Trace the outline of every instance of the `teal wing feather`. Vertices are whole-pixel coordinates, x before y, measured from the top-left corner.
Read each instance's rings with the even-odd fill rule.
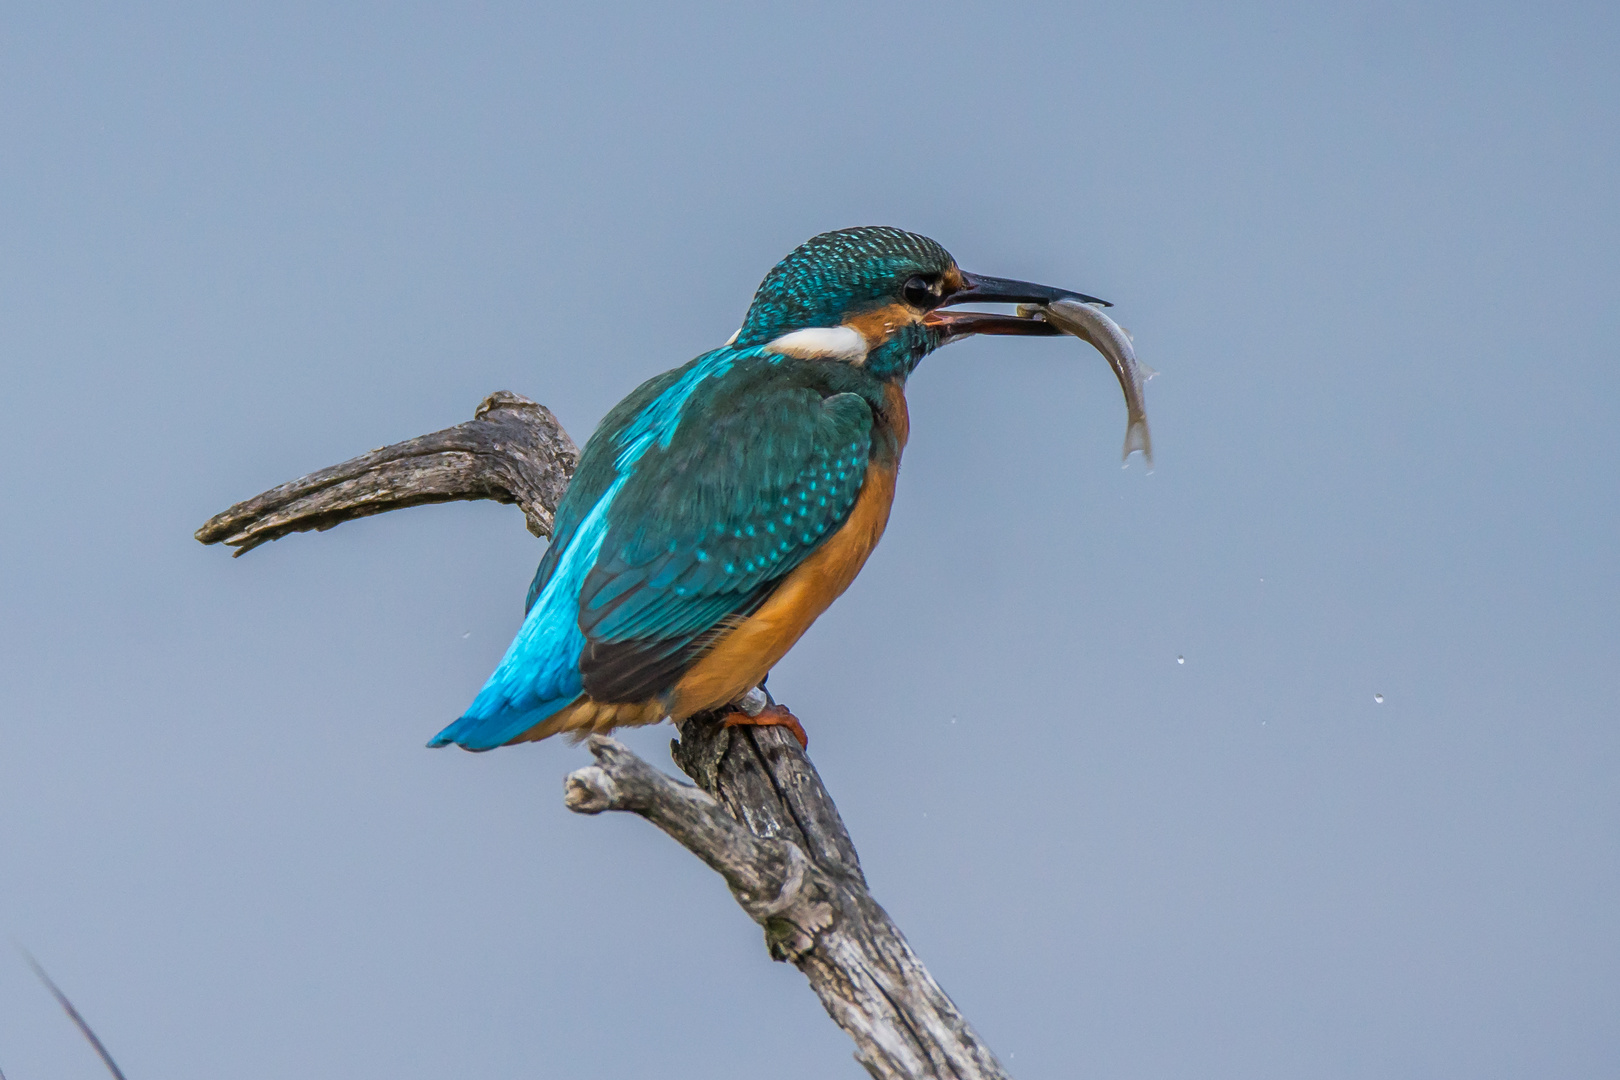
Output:
[[[604,544],[580,591],[579,622],[587,643],[579,665],[586,691],[600,701],[638,701],[667,690],[710,644],[727,621],[754,612],[785,577],[840,527],[854,507],[873,449],[874,413],[866,397],[793,377],[765,359],[739,365],[707,392],[688,401],[672,436],[644,453],[609,508]]]
[[[571,542],[580,524],[618,478],[615,462],[624,432],[647,407],[704,357],[700,357],[687,365],[665,372],[643,383],[607,413],[587,442],[569,486],[557,508],[550,543],[539,564],[526,596],[525,613],[529,612],[557,567],[558,561]]]

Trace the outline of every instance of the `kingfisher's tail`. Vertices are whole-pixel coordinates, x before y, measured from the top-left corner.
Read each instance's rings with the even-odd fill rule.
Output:
[[[427,745],[432,748],[455,744],[472,751],[486,751],[517,741],[523,734],[577,700],[580,695],[576,694],[569,697],[546,702],[529,709],[504,709],[488,716],[477,715],[477,702],[468,712],[438,733]]]
[[[578,664],[586,643],[577,623],[577,603],[567,594],[549,603],[546,596],[532,608],[500,663],[463,716],[436,735],[428,745],[436,748],[454,743],[468,750],[485,751],[511,742],[580,698],[584,688]]]
[[[600,496],[577,527],[570,531],[564,528],[565,508],[558,510],[558,535],[544,557],[531,589],[526,618],[499,664],[464,715],[435,736],[428,746],[438,747],[454,743],[470,750],[486,750],[510,743],[584,695],[580,661],[587,643],[579,624],[579,591],[601,548],[606,527],[605,512],[614,494],[625,482],[621,476]]]

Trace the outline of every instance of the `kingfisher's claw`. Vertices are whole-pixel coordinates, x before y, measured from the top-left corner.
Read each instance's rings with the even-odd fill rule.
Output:
[[[738,711],[728,714],[722,721],[723,727],[748,726],[779,726],[788,728],[804,749],[808,749],[808,737],[800,722],[784,705],[774,704],[763,708],[757,715],[751,716],[744,712]]]

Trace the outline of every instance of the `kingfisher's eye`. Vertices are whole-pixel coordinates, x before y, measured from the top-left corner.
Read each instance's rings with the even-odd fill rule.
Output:
[[[930,309],[938,303],[939,297],[931,283],[922,276],[913,276],[905,284],[902,289],[902,298],[910,305],[920,309]]]

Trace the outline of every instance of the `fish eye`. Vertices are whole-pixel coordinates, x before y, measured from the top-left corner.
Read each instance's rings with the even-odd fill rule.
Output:
[[[927,310],[937,305],[940,299],[936,286],[925,277],[918,275],[910,278],[902,288],[901,294],[906,303],[917,308]]]

